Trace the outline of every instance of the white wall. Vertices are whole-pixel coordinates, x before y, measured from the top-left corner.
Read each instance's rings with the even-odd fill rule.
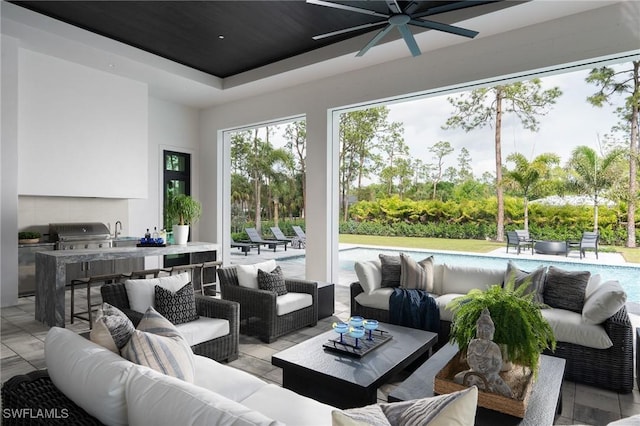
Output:
[[[18,152],[18,189],[20,194],[31,195],[134,198],[146,198],[147,159],[147,85],[25,49],[19,49]]]

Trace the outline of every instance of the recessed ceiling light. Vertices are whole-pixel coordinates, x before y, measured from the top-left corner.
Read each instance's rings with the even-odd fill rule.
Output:
[[[225,36],[221,34],[222,35],[218,35],[218,38],[221,40],[225,38]]]

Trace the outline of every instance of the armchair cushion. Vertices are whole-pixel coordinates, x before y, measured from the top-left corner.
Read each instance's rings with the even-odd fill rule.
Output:
[[[181,333],[189,345],[192,346],[212,340],[229,334],[230,328],[229,321],[225,319],[200,316],[197,320],[175,325],[176,329]]]
[[[313,305],[313,300],[312,295],[304,293],[289,292],[282,296],[278,296],[276,300],[276,315],[281,316]]]
[[[258,269],[262,269],[264,271],[271,271],[275,269],[277,265],[274,259],[255,264],[247,265],[237,265],[235,266],[237,274],[238,284],[243,287],[257,289],[259,288],[258,281]]]
[[[129,318],[121,311],[117,308],[107,303],[103,303],[93,327],[90,332],[90,340],[106,348],[119,355],[121,350],[126,344],[135,331],[135,327]]]
[[[135,311],[143,313],[151,306],[155,308],[155,286],[157,285],[173,292],[177,291],[191,281],[188,273],[177,274],[177,275],[148,279],[125,280],[125,286],[130,308]]]
[[[276,266],[276,268],[269,272],[259,269],[257,275],[258,285],[259,289],[264,290],[275,292],[279,296],[287,294],[287,289],[285,283],[284,277],[281,270],[280,266]]]
[[[175,292],[166,289],[158,285],[155,285],[155,307],[158,312],[173,324],[175,325],[197,320],[199,316],[196,311],[195,298],[193,286],[190,282]]]
[[[543,309],[541,312],[542,316],[546,319],[553,331],[555,337],[558,342],[564,342],[597,349],[606,349],[612,347],[613,343],[605,328],[601,325],[593,325],[583,322],[581,314],[569,310],[559,309]]]

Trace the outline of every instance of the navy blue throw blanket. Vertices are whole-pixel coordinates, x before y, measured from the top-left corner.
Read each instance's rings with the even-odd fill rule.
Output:
[[[417,289],[409,289],[396,287],[391,295],[389,300],[390,322],[394,324],[438,333],[440,327],[439,310],[436,302],[426,291]]]

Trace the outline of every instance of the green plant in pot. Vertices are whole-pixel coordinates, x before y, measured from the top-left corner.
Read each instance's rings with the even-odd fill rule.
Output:
[[[18,239],[20,243],[33,243],[38,242],[40,237],[41,237],[41,233],[40,232],[30,231],[22,231],[18,233]]]
[[[183,194],[179,194],[170,198],[167,203],[166,210],[168,216],[174,224],[173,227],[174,240],[176,244],[186,244],[188,239],[189,226],[195,223],[200,217],[202,209],[201,208],[201,204],[190,196]]]
[[[466,295],[455,299],[446,306],[454,312],[450,336],[450,341],[457,343],[461,353],[465,354],[469,343],[476,335],[476,323],[483,309],[487,308],[495,325],[495,333],[493,341],[505,349],[508,360],[515,364],[530,368],[533,373],[537,374],[540,353],[548,347],[555,351],[556,340],[552,329],[542,315],[540,310],[543,305],[534,301],[534,293],[526,294],[526,289],[530,285],[526,282],[515,288],[515,282],[512,278],[504,286],[494,285],[484,291],[477,289],[472,290]]]

